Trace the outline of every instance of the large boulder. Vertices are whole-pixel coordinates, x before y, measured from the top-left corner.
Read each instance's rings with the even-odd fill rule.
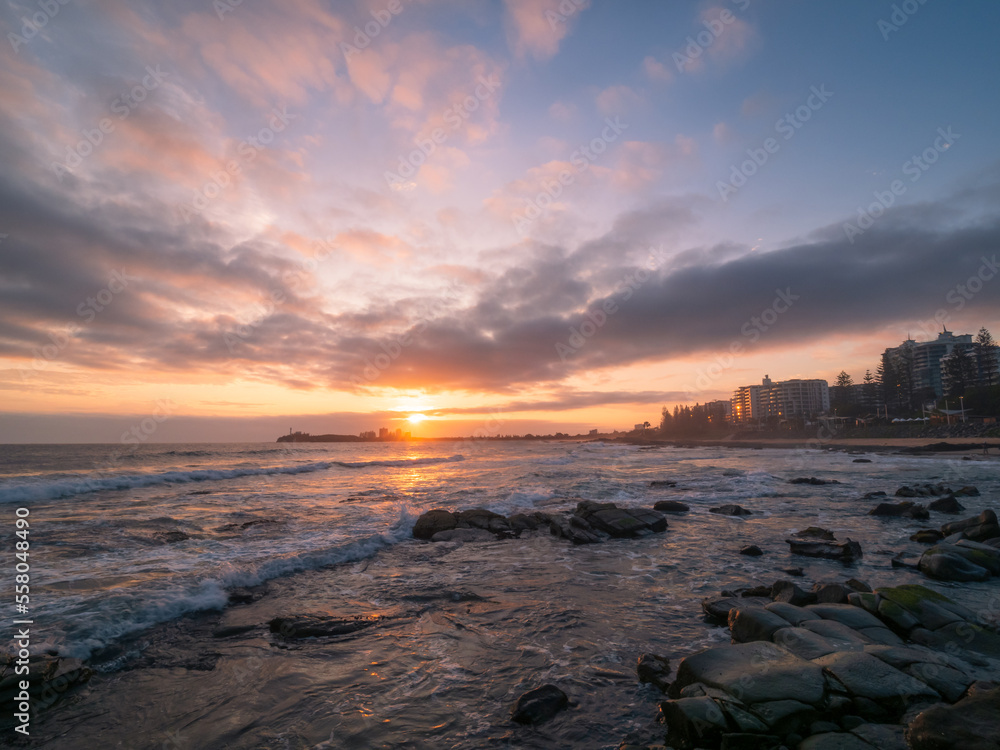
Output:
[[[911,723],[906,732],[908,744],[914,750],[1000,750],[1000,688],[975,690],[975,685],[969,696],[950,706],[937,704],[921,712]]]
[[[603,503],[592,501],[583,501],[578,504],[574,516],[581,518],[594,528],[616,538],[641,536],[665,531],[667,527],[666,518],[659,512],[643,508],[631,509],[618,508],[614,503]]]
[[[818,665],[800,658],[770,642],[756,642],[711,648],[683,659],[679,665],[677,677],[669,690],[672,697],[686,686],[698,682],[723,690],[744,703],[753,704],[767,701],[794,700],[817,706],[823,699],[825,684],[822,668]]]
[[[940,528],[945,537],[961,532],[969,539],[982,542],[993,538],[1000,537],[1000,525],[998,525],[997,516],[993,510],[986,510],[977,516],[946,524]]]
[[[939,700],[941,695],[921,681],[889,665],[871,654],[860,651],[850,651],[831,654],[815,659],[813,663],[821,666],[844,686],[851,695],[872,700],[898,716],[913,703],[922,700]]]
[[[966,508],[960,504],[955,495],[951,494],[933,501],[928,506],[929,510],[937,512],[947,513],[951,514],[963,511]]]
[[[413,532],[413,536],[418,539],[430,540],[436,533],[456,528],[458,523],[456,514],[446,510],[436,509],[424,513],[417,520],[414,526]]]
[[[920,558],[919,569],[927,576],[939,580],[964,582],[973,581],[984,581],[990,578],[993,574],[990,568],[995,565],[1000,566],[1000,550],[991,550],[992,554],[957,544],[947,544],[942,542],[925,551]]]

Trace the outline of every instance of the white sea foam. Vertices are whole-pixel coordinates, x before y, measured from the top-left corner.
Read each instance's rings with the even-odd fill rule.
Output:
[[[154,486],[213,481],[252,476],[291,475],[323,471],[336,467],[351,469],[374,467],[402,467],[432,465],[465,460],[463,456],[455,455],[450,457],[432,457],[408,459],[347,462],[343,461],[322,461],[290,466],[256,467],[251,466],[228,469],[199,469],[184,471],[169,471],[156,473],[103,476],[98,473],[71,479],[44,480],[0,485],[0,503],[19,503],[66,498],[94,492],[124,490]]]

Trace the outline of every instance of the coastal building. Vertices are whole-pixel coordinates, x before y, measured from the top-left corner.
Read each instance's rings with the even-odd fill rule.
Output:
[[[795,379],[784,381],[772,381],[766,374],[760,385],[742,386],[735,391],[731,401],[731,418],[733,422],[741,423],[754,422],[772,418],[779,420],[798,417],[809,417],[828,412],[830,408],[829,387],[827,381],[820,379]]]
[[[908,338],[900,346],[886,349],[883,357],[894,363],[898,370],[910,373],[911,392],[920,396],[933,394],[934,398],[941,398],[945,392],[942,361],[957,348],[965,350],[970,356],[974,355],[973,334],[956,335],[944,328],[934,341],[918,342]]]

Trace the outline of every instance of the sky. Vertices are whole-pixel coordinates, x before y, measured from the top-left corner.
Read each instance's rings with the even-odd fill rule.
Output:
[[[988,0],[841,0],[837,2],[586,0],[241,0],[7,0],[0,17],[0,442],[116,442],[136,424],[151,442],[272,440],[291,429],[347,434],[387,426],[426,436],[627,429],[659,418],[660,407],[728,398],[737,386],[773,379],[863,377],[886,347],[948,330],[974,334],[984,325],[1000,339],[1000,177],[999,4]]]

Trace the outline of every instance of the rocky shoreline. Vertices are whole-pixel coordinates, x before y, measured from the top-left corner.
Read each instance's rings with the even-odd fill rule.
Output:
[[[996,632],[998,600],[987,602],[977,613],[924,585],[908,584],[873,589],[860,580],[818,582],[808,592],[788,579],[765,586],[723,591],[701,602],[707,621],[729,628],[731,643],[687,655],[673,669],[668,655],[644,654],[637,659],[637,679],[664,692],[656,722],[664,727],[663,744],[622,742],[620,750],[772,749],[829,750],[959,750],[1000,748],[1000,633]],[[662,500],[651,509],[619,508],[614,504],[581,500],[571,513],[503,516],[481,509],[453,512],[435,509],[419,517],[414,537],[434,542],[472,542],[517,537],[527,531],[545,531],[576,544],[592,544],[608,538],[633,538],[667,531],[666,513],[685,513],[685,503]],[[927,531],[933,544],[915,563],[896,558],[894,567],[913,567],[932,580],[981,581],[1000,574],[1000,530],[994,510],[986,512]],[[811,527],[786,540],[793,555],[836,559],[847,565],[864,555],[859,543],[849,540],[839,541],[826,529]],[[544,723],[573,704],[555,684],[544,684],[521,695],[510,710],[511,721],[532,725]],[[898,488],[896,497],[934,497],[930,509],[956,514],[963,509],[955,498],[980,494],[973,486],[954,491],[941,484]],[[907,499],[896,504],[881,502],[868,515],[892,518],[930,518],[928,509]],[[712,514],[738,516],[752,513],[735,504],[709,509]],[[794,484],[827,484],[810,476],[789,481]],[[743,548],[741,554],[760,555],[760,549]],[[885,493],[872,493],[866,500],[885,498]]]
[[[682,651],[642,654],[635,663],[635,681],[661,694],[658,715],[649,715],[650,730],[628,734],[620,747],[630,750],[716,748],[873,748],[996,748],[1000,727],[1000,638],[996,631],[998,601],[989,600],[970,610],[931,588],[933,581],[987,581],[1000,574],[1000,527],[992,509],[963,518],[960,499],[979,495],[977,488],[927,484],[900,487],[893,498],[879,491],[858,498],[857,514],[872,524],[899,524],[940,513],[953,519],[937,527],[922,529],[911,538],[929,545],[918,558],[895,557],[892,566],[922,573],[928,585],[869,585],[850,576],[804,584],[801,569],[787,568],[788,579],[722,591],[701,601],[706,623],[727,628],[731,643],[688,654]],[[438,551],[540,534],[571,545],[596,545],[620,539],[624,548],[654,534],[683,534],[687,503],[663,498],[646,509],[580,499],[570,511],[501,515],[482,508],[428,511],[417,518],[412,537]],[[252,636],[278,653],[309,652],[385,631],[420,612],[334,616],[297,604],[272,617],[242,618],[239,624],[198,626],[198,648],[176,663],[146,655],[128,669],[150,665],[211,673],[220,656]],[[31,696],[37,709],[47,709],[76,692],[92,675],[90,664],[49,654],[33,657]],[[512,725],[540,726],[577,705],[558,685],[528,677],[512,694],[531,687],[512,704],[496,704],[496,715]],[[789,534],[785,541],[792,556],[837,560],[848,570],[865,555],[859,543],[816,526]],[[721,521],[760,514],[731,503],[706,509]],[[0,663],[0,695],[13,700],[13,659]],[[265,588],[230,592],[231,605],[255,604]],[[761,540],[761,547],[732,548],[732,555],[776,554]],[[833,481],[804,477],[786,480],[791,485],[822,486]],[[675,481],[650,481],[649,488],[676,489]],[[464,593],[472,605],[482,598]]]

